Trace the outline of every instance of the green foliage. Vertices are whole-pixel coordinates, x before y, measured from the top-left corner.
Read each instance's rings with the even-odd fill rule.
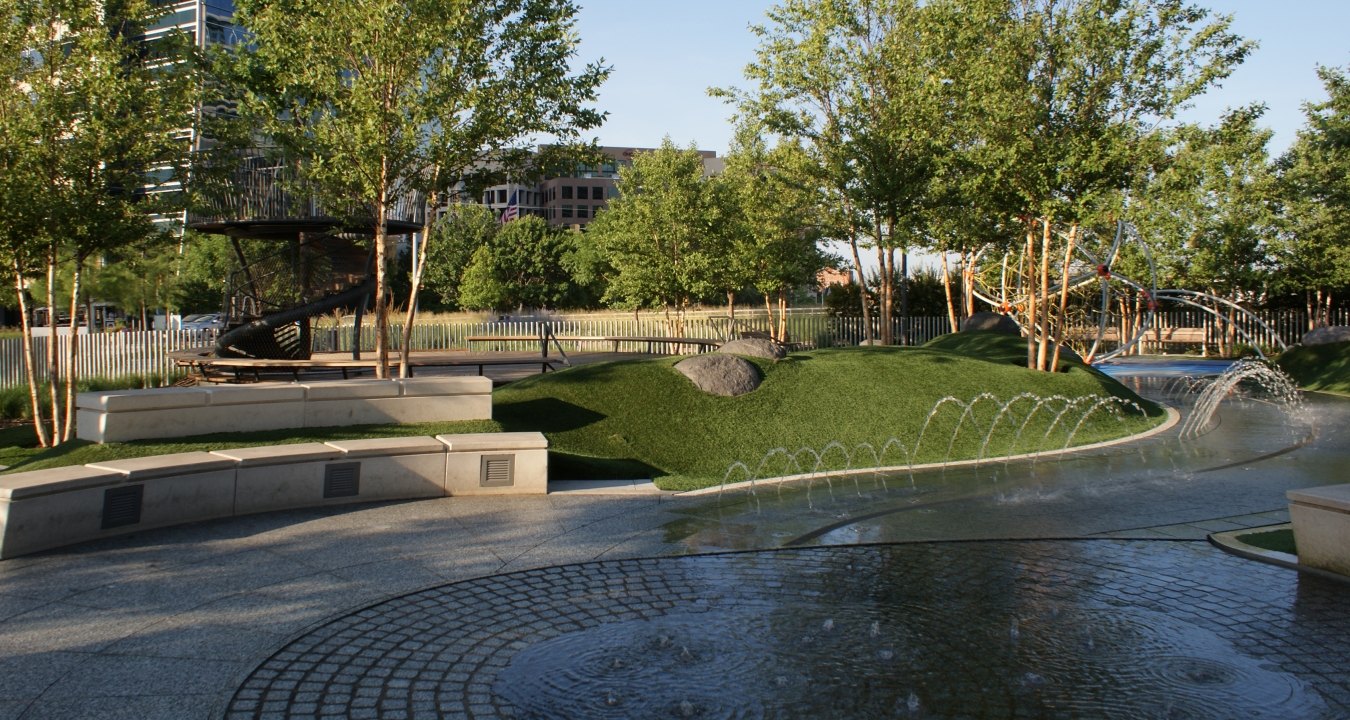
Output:
[[[1345,70],[1324,67],[1317,70],[1329,95],[1326,101],[1306,105],[1307,122],[1287,154],[1280,159],[1282,196],[1288,231],[1278,248],[1281,271],[1278,278],[1282,290],[1315,290],[1327,295],[1350,287],[1350,247],[1345,240],[1350,234],[1350,79]]]
[[[1256,125],[1265,108],[1259,105],[1228,111],[1216,127],[1182,126],[1172,133],[1169,157],[1136,199],[1137,203],[1132,209],[1137,225],[1159,257],[1159,282],[1165,286],[1201,288],[1234,300],[1258,289],[1263,279],[1262,265],[1277,228],[1276,184],[1266,148],[1273,132]]]
[[[637,155],[631,166],[620,169],[619,196],[589,225],[583,241],[594,245],[591,256],[602,256],[611,269],[603,301],[613,306],[631,308],[664,308],[669,313],[681,313],[693,304],[729,289],[723,272],[727,265],[727,250],[715,227],[718,212],[703,173],[702,159],[693,147],[680,151],[667,137],[658,150]]]
[[[543,220],[535,216],[527,216],[506,224],[474,252],[463,273],[458,291],[460,304],[467,309],[556,308],[565,305],[574,294],[574,284],[564,261],[572,247],[575,235],[570,231],[551,227]]]
[[[507,297],[508,289],[499,281],[494,268],[492,249],[486,245],[475,250],[463,274],[458,293],[461,306],[471,310],[484,310],[489,309],[504,310],[510,307]]]
[[[655,476],[664,489],[683,489],[713,485],[723,480],[733,463],[742,462],[753,468],[774,448],[823,448],[833,440],[851,448],[864,441],[879,449],[892,436],[913,449],[928,412],[944,396],[970,399],[986,391],[1007,399],[1019,393],[1112,396],[1131,399],[1148,408],[1149,418],[1127,415],[1122,423],[1106,411],[1086,421],[1074,442],[1091,442],[1154,426],[1163,413],[1107,376],[1076,365],[1061,374],[1036,373],[1018,366],[1008,358],[1025,353],[1025,344],[1017,337],[995,336],[971,341],[958,352],[929,348],[845,348],[795,354],[778,363],[756,362],[765,380],[759,389],[740,397],[726,398],[704,394],[671,367],[678,358],[582,366],[513,383],[494,394],[494,416],[507,430],[538,430],[548,435],[555,469],[572,465],[591,477]],[[916,462],[942,460],[958,423],[959,410],[937,416],[915,458]],[[985,434],[967,429],[959,435],[952,457],[973,457],[978,453]],[[1031,451],[1029,440],[1043,435],[1029,429],[1017,449]],[[996,445],[1005,450],[1013,441],[1011,432]],[[1062,429],[1045,442],[1063,444]],[[882,392],[878,388],[903,388],[903,392]],[[990,402],[978,410],[984,411],[997,412]],[[831,412],[827,408],[846,406],[848,411]],[[904,464],[903,455],[895,455],[893,464]]]
[[[801,145],[784,141],[770,150],[754,126],[741,126],[726,160],[726,170],[711,181],[709,189],[715,202],[720,204],[718,225],[728,241],[727,287],[753,286],[761,295],[768,296],[790,288],[813,284],[817,273],[830,263],[818,245],[821,230],[815,223],[822,199],[809,174],[809,160]]]
[[[442,302],[451,309],[462,307],[460,295],[460,281],[476,251],[490,243],[497,233],[498,224],[491,210],[481,204],[455,203],[433,224],[427,250],[426,265],[423,272],[423,285],[427,290],[437,294]]]

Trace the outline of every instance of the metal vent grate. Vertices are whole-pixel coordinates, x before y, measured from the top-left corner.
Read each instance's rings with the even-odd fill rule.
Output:
[[[359,495],[359,485],[360,465],[358,461],[348,463],[332,463],[325,466],[323,498],[353,497]]]
[[[481,460],[480,487],[509,487],[514,485],[514,455],[484,455]]]
[[[140,523],[143,500],[144,485],[139,484],[134,485],[105,489],[102,514],[102,529],[108,529]]]

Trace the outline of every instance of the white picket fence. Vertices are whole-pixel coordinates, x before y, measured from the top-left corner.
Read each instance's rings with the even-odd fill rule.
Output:
[[[518,336],[539,337],[546,322],[555,336],[642,337],[672,335],[665,318],[660,315],[611,314],[607,315],[559,316],[546,319],[482,321],[420,321],[414,328],[411,345],[416,350],[470,349],[469,336]],[[151,376],[166,384],[177,372],[169,352],[208,345],[212,338],[198,331],[101,332],[79,336],[77,361],[80,377],[110,379],[131,376]],[[861,318],[831,318],[818,310],[791,312],[787,318],[788,340],[807,346],[855,345],[864,337]],[[770,323],[764,311],[737,311],[734,329],[727,316],[709,312],[686,315],[683,335],[687,337],[721,339],[748,332],[767,333]],[[1273,333],[1264,327],[1248,324],[1247,335],[1266,348],[1275,348],[1275,333],[1291,344],[1298,342],[1306,328],[1306,320],[1300,312],[1262,313]],[[893,333],[898,342],[917,345],[951,331],[946,317],[914,317],[894,320]],[[27,384],[20,337],[0,338],[0,388]],[[351,327],[314,329],[313,337],[314,352],[350,352],[353,340]],[[1158,327],[1213,327],[1214,320],[1202,312],[1162,312],[1156,323]],[[566,350],[613,350],[613,342],[565,343]],[[537,340],[472,348],[532,350],[538,348]],[[41,363],[49,337],[35,338],[39,379],[46,378],[46,369]],[[374,349],[374,330],[369,323],[361,329],[362,351]],[[401,325],[391,325],[391,342],[396,350],[401,342]],[[70,336],[57,337],[59,357],[65,358]],[[636,342],[621,346],[620,350],[645,351],[648,344]],[[1333,320],[1340,325],[1350,323],[1350,313],[1341,310]],[[879,336],[877,321],[873,320],[873,336]],[[1148,349],[1166,351],[1178,348],[1152,347]],[[677,352],[672,345],[662,351]]]

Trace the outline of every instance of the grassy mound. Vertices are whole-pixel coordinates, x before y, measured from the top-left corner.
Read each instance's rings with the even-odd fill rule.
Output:
[[[736,462],[747,468],[731,472],[731,480],[813,470],[817,457],[797,450],[811,448],[825,468],[853,466],[876,464],[863,444],[870,446],[887,465],[928,462],[988,455],[1062,447],[1070,438],[1078,445],[1140,431],[1161,421],[1162,411],[1105,375],[1070,360],[1059,374],[1025,370],[1025,341],[991,333],[942,337],[921,348],[878,347],[827,349],[795,354],[780,362],[756,361],[765,381],[757,391],[735,398],[715,397],[699,391],[672,367],[680,358],[640,360],[579,367],[518,382],[496,391],[494,417],[507,430],[539,430],[549,436],[553,477],[653,477],[666,489],[687,489],[721,483]],[[1103,405],[1079,421],[1098,400],[1112,397],[1136,403],[1148,413],[1113,414]],[[1036,398],[1023,396],[999,416],[1004,404],[1024,392],[1040,397],[1089,398],[1063,414],[1064,400],[1037,405]],[[948,397],[967,403],[980,397],[968,410]]]
[[[1276,364],[1286,373],[1291,376],[1300,387],[1305,389],[1350,394],[1350,341],[1323,345],[1305,346],[1296,346],[1280,354]]]

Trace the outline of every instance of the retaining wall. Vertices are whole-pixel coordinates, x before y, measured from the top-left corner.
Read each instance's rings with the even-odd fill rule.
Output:
[[[279,383],[238,386],[209,386],[81,393],[77,396],[76,437],[99,443],[179,437],[215,433],[357,425],[491,419],[491,379],[484,377],[432,377],[426,378]]]
[[[542,494],[547,492],[547,441],[541,433],[525,432],[365,439],[173,454],[5,475],[0,475],[0,559],[139,530],[268,511],[370,501],[492,494]]]

